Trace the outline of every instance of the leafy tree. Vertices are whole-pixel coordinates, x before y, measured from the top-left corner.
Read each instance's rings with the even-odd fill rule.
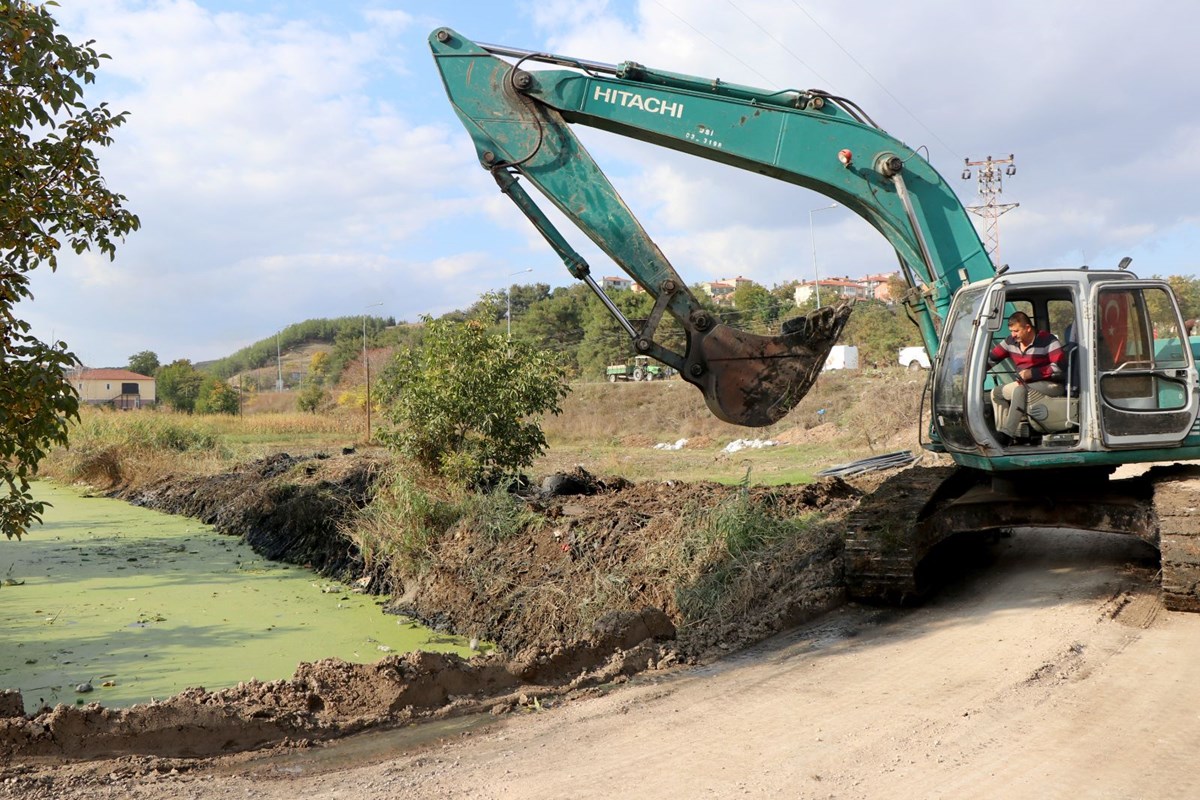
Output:
[[[783,309],[783,305],[779,298],[761,285],[753,282],[742,282],[734,289],[732,301],[734,307],[740,314],[737,326],[756,333],[764,333],[777,323]]]
[[[194,409],[197,413],[237,415],[239,408],[239,398],[237,389],[226,382],[214,376],[204,376],[198,388]]]
[[[153,376],[160,365],[158,357],[154,352],[146,350],[130,356],[127,369],[140,375]]]
[[[301,411],[316,414],[325,400],[325,391],[320,382],[312,378],[305,383],[297,398],[297,408]]]
[[[477,320],[489,325],[502,325],[507,330],[507,318],[510,302],[514,328],[531,306],[550,297],[550,285],[543,283],[526,285],[513,285],[509,288],[482,293],[477,301],[463,312],[450,316],[459,320]]]
[[[909,288],[907,283],[900,273],[890,274],[887,280],[888,293],[892,303],[898,303],[909,293]]]
[[[506,342],[504,335],[490,334],[480,321],[458,322],[425,318],[425,340],[421,349],[400,351],[381,377],[379,399],[396,429],[380,433],[380,439],[430,472],[467,484],[486,484],[527,467],[545,450],[546,440],[537,418],[540,414],[561,412],[560,402],[568,392],[564,371],[554,356],[527,343],[516,341]]]
[[[1176,297],[1180,308],[1180,312],[1185,320],[1200,317],[1200,278],[1174,275],[1166,278]]]
[[[159,400],[166,403],[176,410],[191,414],[195,409],[201,385],[206,377],[195,368],[190,360],[180,359],[160,368],[156,374],[156,392]]]
[[[323,385],[329,374],[330,358],[329,353],[322,351],[317,351],[311,356],[308,376],[310,382],[314,383],[319,387]]]
[[[796,304],[795,299],[795,290],[802,282],[798,280],[793,280],[784,283],[775,285],[769,292],[781,302],[781,310],[783,314],[790,315],[795,309]]]
[[[567,287],[560,287],[548,296],[530,305],[522,315],[515,317],[513,324],[513,337],[532,343],[540,349],[554,351],[560,355],[571,374],[576,375],[581,373],[577,352],[582,336],[584,308],[592,293],[585,284],[580,283]]]
[[[606,365],[625,362],[636,354],[629,336],[597,298],[591,297],[584,305],[582,319],[583,337],[578,349],[578,361],[583,374],[598,377],[604,376]],[[654,305],[653,299],[647,293],[635,293],[629,290],[619,290],[608,293],[615,306],[637,327],[650,316]]]
[[[857,302],[840,339],[841,343],[858,347],[861,365],[877,364],[883,366],[895,364],[899,347],[919,343],[920,339],[916,328],[907,318],[897,314],[881,301],[870,300]]]
[[[31,297],[28,273],[39,266],[57,267],[57,256],[64,243],[78,254],[93,247],[113,259],[117,242],[140,225],[138,218],[122,207],[126,197],[108,190],[93,149],[111,144],[113,131],[125,121],[125,113],[114,114],[103,104],[90,109],[83,99],[83,84],[93,83],[102,56],[87,43],[78,47],[56,31],[57,24],[45,6],[17,0],[0,3],[0,420],[0,478],[7,487],[7,495],[0,498],[0,526],[7,538],[18,537],[43,513],[45,503],[33,500],[28,483],[49,447],[67,442],[69,422],[78,416],[78,398],[64,372],[76,362],[64,342],[44,343],[31,335],[29,323],[15,315],[18,301]]]

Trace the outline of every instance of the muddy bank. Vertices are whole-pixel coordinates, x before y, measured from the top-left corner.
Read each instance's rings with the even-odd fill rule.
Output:
[[[751,643],[844,602],[841,529],[836,526],[816,524],[806,535],[791,539],[733,579],[741,585],[720,590],[740,595],[740,607],[690,615],[679,605],[727,566],[728,553],[708,553],[700,531],[711,512],[744,497],[755,507],[781,519],[810,515],[834,521],[856,504],[863,493],[837,478],[802,486],[744,489],[712,483],[652,482],[633,484],[618,478],[596,477],[580,469],[555,478],[570,487],[568,494],[534,495],[527,501],[544,523],[527,527],[520,535],[498,541],[481,531],[459,530],[435,544],[430,569],[395,589],[394,609],[463,635],[484,637],[509,650],[583,638],[599,616],[614,611],[637,612],[645,608],[661,609],[680,629],[680,656],[693,660]],[[695,563],[694,575],[678,574],[689,560]]]
[[[484,531],[458,529],[438,543],[426,570],[411,576],[363,574],[363,559],[338,527],[369,500],[385,462],[365,455],[295,456],[280,454],[211,477],[169,477],[121,496],[134,504],[200,519],[224,533],[240,535],[265,557],[309,566],[331,576],[397,592],[393,609],[501,645],[495,653],[468,659],[419,652],[360,666],[332,660],[300,665],[291,681],[252,682],[215,693],[194,688],[162,702],[116,710],[95,705],[46,709],[31,715],[18,714],[19,702],[0,702],[0,764],[23,758],[83,759],[127,754],[187,758],[343,736],[366,728],[487,710],[499,714],[540,697],[565,694],[649,669],[665,668],[732,650],[819,615],[844,601],[840,535],[835,525],[819,524],[777,545],[766,559],[741,566],[736,576],[739,604],[703,615],[682,608],[724,568],[697,549],[700,570],[681,586],[665,580],[694,529],[686,523],[739,496],[784,519],[809,515],[834,520],[855,505],[862,492],[835,478],[808,486],[748,490],[714,484],[643,483],[597,478],[580,470],[526,500],[541,521],[499,542]]]
[[[357,552],[337,530],[348,515],[368,502],[372,486],[383,464],[377,457],[350,453],[334,456],[319,454],[294,456],[282,453],[238,466],[228,472],[210,476],[168,476],[138,489],[117,491],[114,495],[134,504],[162,512],[195,518],[214,527],[220,533],[239,536],[260,555],[278,561],[306,566],[323,575],[340,580],[352,580],[360,576],[362,562]]]
[[[206,757],[282,743],[302,743],[348,735],[371,727],[400,725],[425,718],[487,711],[500,714],[538,698],[563,694],[670,663],[674,656],[660,644],[674,637],[674,628],[662,612],[649,611],[639,615],[610,615],[587,640],[574,647],[525,651],[508,660],[494,655],[465,660],[452,654],[416,653],[385,658],[373,664],[355,664],[333,659],[300,665],[291,681],[248,682],[216,693],[192,688],[164,701],[111,710],[96,704],[80,707],[61,705],[34,715],[23,715],[19,693],[0,692],[0,763],[23,758],[85,759],[135,754],[169,757]]]

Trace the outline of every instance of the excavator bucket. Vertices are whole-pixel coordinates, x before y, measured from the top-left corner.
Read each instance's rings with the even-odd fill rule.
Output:
[[[689,348],[684,378],[702,390],[709,408],[718,418],[734,424],[759,427],[774,423],[787,414],[810,390],[851,313],[852,304],[842,304],[836,307],[825,307],[785,323],[781,336],[764,336],[747,333],[718,323],[702,336],[697,346]]]

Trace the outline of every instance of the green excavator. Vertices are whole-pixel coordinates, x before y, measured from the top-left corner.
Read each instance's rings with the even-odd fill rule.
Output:
[[[428,40],[451,103],[474,143],[480,164],[544,237],[572,276],[587,283],[632,340],[635,351],[668,365],[700,390],[713,414],[731,423],[760,427],[781,419],[810,390],[852,310],[847,303],[789,321],[779,336],[754,335],[721,323],[702,307],[572,131],[572,125],[588,126],[764,175],[820,193],[863,218],[892,244],[909,289],[901,300],[933,361],[921,424],[928,450],[950,455],[957,468],[906,469],[862,502],[848,524],[846,559],[848,589],[860,600],[906,601],[927,592],[923,563],[954,535],[1024,526],[1046,526],[1135,534],[1161,551],[1163,599],[1168,608],[1200,612],[1200,473],[1191,468],[1155,466],[1134,477],[1116,479],[1116,467],[1200,459],[1200,395],[1192,344],[1169,284],[1128,272],[1128,258],[1113,269],[1046,269],[1019,271],[995,268],[962,204],[942,176],[918,152],[885,132],[853,101],[818,90],[773,91],[652,69],[630,61],[616,65],[475,42],[441,27]],[[1023,310],[1038,329],[1054,332],[1065,349],[1064,394],[1030,401],[1015,439],[1003,436],[991,389],[1019,377],[1013,368],[990,363],[989,354],[1007,335],[1008,317]],[[623,316],[591,277],[590,268],[525,189],[532,185],[654,299],[654,310],[639,328]],[[684,331],[682,353],[664,346],[655,338],[665,313]]]

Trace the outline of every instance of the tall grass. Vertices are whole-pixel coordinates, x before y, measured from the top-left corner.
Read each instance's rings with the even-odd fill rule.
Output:
[[[784,559],[781,551],[803,549],[822,517],[815,513],[795,518],[772,513],[769,500],[756,499],[744,488],[714,509],[691,506],[681,515],[679,549],[677,563],[683,570],[676,580],[675,599],[685,625],[720,624],[747,613],[763,588],[763,575]]]
[[[528,527],[539,524],[539,517],[528,510],[522,501],[502,491],[479,493],[437,479],[416,477],[419,473],[406,471],[398,467],[377,481],[372,500],[343,526],[343,531],[361,552],[367,571],[382,569],[391,573],[394,583],[400,585],[423,572],[433,562],[437,545],[448,535],[460,531],[491,544],[497,544],[513,538]]]
[[[171,473],[207,474],[219,471],[235,462],[301,446],[323,449],[355,443],[356,421],[341,415],[329,416],[295,413],[262,414],[242,416],[216,415],[191,415],[155,410],[124,412],[84,407],[79,421],[69,430],[69,447],[52,451],[40,467],[41,475],[70,482],[84,482],[103,489],[134,487]]]
[[[202,418],[225,437],[276,437],[285,442],[298,435],[331,434],[351,440],[356,436],[365,436],[364,417],[345,414],[316,414],[296,412],[274,412],[240,416],[218,415]]]
[[[70,432],[70,444],[72,448],[82,450],[110,446],[117,446],[138,450],[166,450],[178,452],[206,452],[219,450],[221,443],[218,433],[206,418],[160,413],[125,413],[90,411],[85,410],[80,421]]]
[[[39,468],[42,475],[70,482],[83,482],[105,490],[140,482],[173,470],[172,464],[186,464],[186,471],[210,471],[228,460],[230,454],[216,431],[202,420],[179,415],[150,412],[109,412],[86,408],[81,410],[81,419],[69,430],[69,448],[53,450]]]

